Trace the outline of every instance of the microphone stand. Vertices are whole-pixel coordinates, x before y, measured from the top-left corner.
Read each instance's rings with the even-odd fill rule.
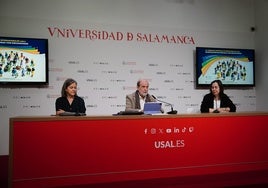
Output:
[[[153,95],[151,95],[154,99],[160,102],[162,102],[171,106],[171,111],[167,112],[167,114],[177,114],[177,110],[175,110],[173,109],[173,105],[170,103],[168,103],[164,101],[158,99]]]

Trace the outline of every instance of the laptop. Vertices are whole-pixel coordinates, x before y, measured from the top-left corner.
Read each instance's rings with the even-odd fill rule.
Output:
[[[144,111],[143,109],[144,114],[157,114],[162,113],[161,110],[162,107],[162,103],[158,102],[146,102],[148,103],[144,103]]]
[[[116,114],[113,115],[140,115],[145,114],[141,111],[136,111],[128,110],[126,111],[121,111]]]
[[[59,114],[59,116],[84,116],[87,114],[83,113],[71,112],[69,112],[65,111],[65,112]]]

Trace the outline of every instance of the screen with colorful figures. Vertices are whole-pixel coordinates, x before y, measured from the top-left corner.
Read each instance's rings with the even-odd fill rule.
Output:
[[[0,37],[0,85],[44,85],[48,84],[48,39],[34,38],[7,37]]]
[[[255,51],[252,49],[242,49],[222,48],[200,47],[196,47],[196,67],[195,65],[196,71],[196,87],[207,87],[214,80],[221,80],[224,86],[233,87],[251,87],[255,86]]]

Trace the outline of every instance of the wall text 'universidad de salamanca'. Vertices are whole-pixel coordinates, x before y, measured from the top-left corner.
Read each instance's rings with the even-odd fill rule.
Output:
[[[80,29],[64,28],[52,27],[48,27],[48,31],[51,37],[71,39],[72,38],[76,38],[92,40],[92,41],[99,40],[120,41],[132,41],[150,43],[159,43],[178,44],[193,45],[195,44],[195,40],[193,36],[183,35],[174,35],[162,34],[135,32],[131,32],[109,31],[100,30]]]

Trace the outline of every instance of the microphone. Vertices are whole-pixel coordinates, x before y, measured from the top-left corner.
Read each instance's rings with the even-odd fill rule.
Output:
[[[167,114],[177,114],[177,110],[175,110],[173,109],[173,105],[172,104],[158,99],[153,95],[151,95],[154,99],[160,102],[162,102],[171,106],[171,111],[167,112]]]

